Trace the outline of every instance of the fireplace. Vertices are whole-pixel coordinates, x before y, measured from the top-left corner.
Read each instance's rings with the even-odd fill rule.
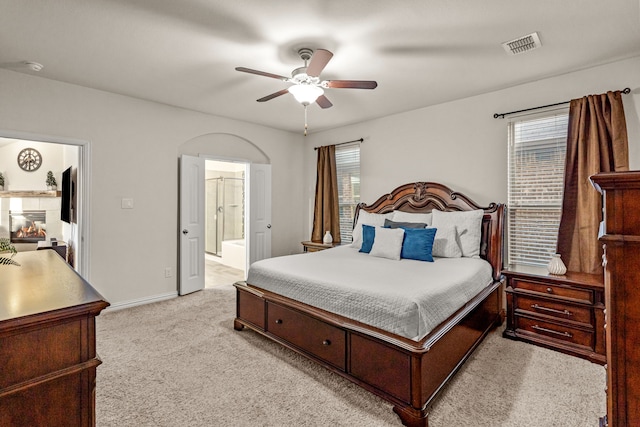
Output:
[[[31,243],[46,240],[46,211],[42,210],[36,211],[24,211],[16,212],[10,211],[9,214],[10,239],[12,243]]]

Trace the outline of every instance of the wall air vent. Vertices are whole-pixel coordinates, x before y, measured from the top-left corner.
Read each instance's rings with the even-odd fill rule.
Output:
[[[541,47],[540,39],[537,32],[524,36],[518,38],[514,40],[502,43],[502,45],[506,52],[510,55],[515,55],[529,51]]]

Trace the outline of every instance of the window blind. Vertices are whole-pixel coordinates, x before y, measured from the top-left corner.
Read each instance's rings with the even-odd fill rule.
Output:
[[[544,116],[525,120],[516,120],[508,124],[509,143],[508,166],[508,262],[544,266],[555,252],[562,204],[568,121],[568,111],[564,108],[562,112],[548,113]]]
[[[356,207],[360,201],[360,144],[358,142],[351,144],[344,144],[336,146],[336,162],[339,202],[339,210],[341,241],[347,243],[352,241],[352,233],[353,221]]]

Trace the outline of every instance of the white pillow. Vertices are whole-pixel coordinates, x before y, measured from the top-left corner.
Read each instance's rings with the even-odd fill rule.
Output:
[[[432,213],[414,213],[399,211],[393,211],[392,221],[399,222],[424,223],[431,226],[432,220]]]
[[[437,229],[432,250],[432,255],[437,257],[450,258],[455,258],[462,257],[462,251],[458,242],[457,229],[455,225],[445,225],[441,224]],[[430,229],[434,227],[426,227]]]
[[[369,254],[373,256],[386,258],[394,260],[400,260],[401,253],[404,236],[404,230],[400,228],[396,229],[376,227],[374,241],[372,248]]]
[[[391,219],[393,212],[382,214],[370,213],[360,209],[357,222],[353,230],[352,235],[352,242],[351,247],[354,247],[360,249],[362,245],[362,225],[369,225],[374,226],[383,227],[385,219]]]
[[[481,231],[482,219],[485,212],[481,209],[469,211],[462,211],[444,212],[436,210],[432,211],[433,220],[431,225],[436,228],[445,227],[455,225],[457,229],[457,235],[463,257],[468,257],[479,258],[480,249]]]

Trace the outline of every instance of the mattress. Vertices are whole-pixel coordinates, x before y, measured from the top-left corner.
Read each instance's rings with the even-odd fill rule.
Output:
[[[493,282],[491,266],[486,260],[475,258],[435,258],[435,262],[428,262],[405,259],[393,260],[371,256],[349,246],[341,246],[331,249],[310,253],[270,258],[253,263],[248,271],[247,283],[252,286],[273,292],[284,296],[413,340],[420,340]]]

